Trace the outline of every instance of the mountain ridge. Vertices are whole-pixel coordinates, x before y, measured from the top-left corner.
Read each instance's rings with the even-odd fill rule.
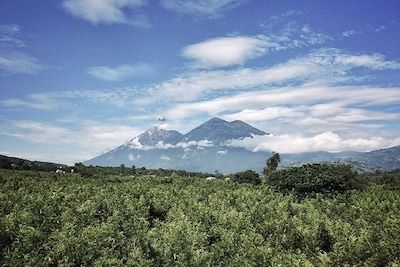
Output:
[[[224,173],[230,173],[249,169],[261,171],[270,152],[253,152],[241,147],[234,147],[227,145],[227,141],[234,139],[252,138],[256,135],[267,135],[269,134],[241,121],[236,120],[230,122],[217,118],[212,118],[183,135],[177,131],[163,129],[164,125],[156,126],[148,130],[115,149],[84,162],[85,165],[117,166],[121,165],[151,168],[180,169],[189,171],[210,172],[218,171]],[[289,166],[297,162],[349,162],[359,162],[374,169],[380,169],[389,170],[400,167],[400,146],[387,150],[383,149],[369,152],[346,151],[334,153],[323,151],[289,154],[281,154],[282,165]],[[385,152],[391,154],[385,156]]]

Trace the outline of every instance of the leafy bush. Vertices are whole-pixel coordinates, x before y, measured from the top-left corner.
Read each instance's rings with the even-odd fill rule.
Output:
[[[299,194],[321,193],[342,192],[359,187],[359,184],[356,173],[352,171],[350,166],[345,165],[309,164],[299,167],[295,167],[270,173],[266,178],[266,182],[284,192],[294,191]]]
[[[258,174],[255,172],[251,170],[247,170],[247,171],[235,173],[232,177],[232,181],[240,183],[248,183],[257,184],[261,183],[261,180]]]

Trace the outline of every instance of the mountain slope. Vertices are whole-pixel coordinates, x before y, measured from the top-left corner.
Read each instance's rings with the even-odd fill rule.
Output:
[[[177,131],[173,130],[165,130],[161,128],[162,125],[158,126],[156,126],[150,129],[138,136],[130,140],[129,143],[134,145],[140,143],[140,145],[145,146],[153,146],[159,143],[160,142],[172,144],[176,144],[182,140],[183,135]]]
[[[238,120],[230,122],[217,118],[213,118],[208,121],[202,124],[189,132],[183,136],[184,140],[192,140],[196,141],[203,140],[207,140],[212,141],[217,144],[232,139],[242,139],[246,137],[251,137],[254,135],[263,135],[268,134],[253,127],[248,124]]]
[[[396,146],[391,148],[381,149],[365,153],[364,153],[355,157],[354,156],[354,160],[359,162],[365,165],[380,168],[386,170],[392,170],[400,167],[400,146]]]

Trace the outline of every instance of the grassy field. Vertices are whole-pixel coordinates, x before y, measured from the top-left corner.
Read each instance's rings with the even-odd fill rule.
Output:
[[[400,266],[400,189],[371,184],[361,190],[353,190],[338,194],[316,194],[311,197],[299,198],[291,193],[281,193],[265,183],[258,185],[221,180],[208,181],[198,178],[139,175],[111,175],[84,177],[78,174],[57,174],[49,172],[0,170],[0,265],[5,266],[217,266]]]

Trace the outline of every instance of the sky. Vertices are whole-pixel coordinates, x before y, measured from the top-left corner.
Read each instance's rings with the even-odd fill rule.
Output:
[[[295,153],[321,150],[334,152],[347,150],[366,151],[400,145],[400,1],[341,0],[337,1],[180,0],[1,0],[0,5],[0,154],[69,164],[86,160],[118,146],[157,124],[160,118],[166,118],[166,127],[184,133],[212,117],[219,117],[226,120],[242,120],[272,135],[234,142],[236,146],[241,146],[253,151],[273,150],[284,153]]]

